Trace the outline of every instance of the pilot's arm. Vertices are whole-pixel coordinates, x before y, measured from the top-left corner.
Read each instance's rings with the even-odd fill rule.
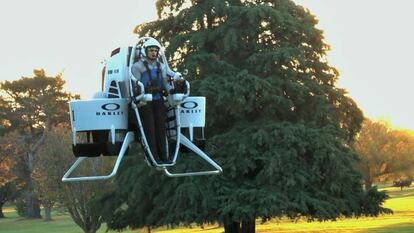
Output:
[[[163,64],[161,64],[161,72],[163,80],[163,84],[165,89],[167,92],[168,93],[170,93],[173,88],[173,87],[169,81],[169,77],[170,73],[169,72],[167,76],[167,69],[165,65]]]
[[[142,80],[141,79],[141,74],[144,70],[145,68],[142,62],[140,61],[136,62],[132,65],[131,74],[132,72],[132,77],[131,77],[134,82]]]

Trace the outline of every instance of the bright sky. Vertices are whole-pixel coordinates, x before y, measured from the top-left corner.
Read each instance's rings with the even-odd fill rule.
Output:
[[[89,98],[100,89],[102,63],[110,54],[113,49],[122,46],[132,45],[136,40],[133,30],[136,25],[156,19],[155,1],[144,0],[30,0],[0,0],[0,7],[2,11],[0,15],[0,81],[17,79],[23,76],[32,77],[34,68],[44,68],[48,75],[53,76],[64,70],[64,78],[67,82],[66,88],[73,93],[80,93],[83,98]]]
[[[339,86],[347,89],[350,95],[358,104],[366,116],[372,119],[386,119],[395,127],[400,127],[414,130],[414,111],[413,107],[414,93],[414,73],[412,69],[414,65],[413,55],[414,51],[414,28],[412,24],[414,20],[414,1],[408,0],[329,0],[324,1],[306,0],[295,0],[295,2],[309,9],[319,20],[318,28],[323,29],[325,34],[325,40],[331,47],[331,51],[328,56],[330,63],[340,71]]]
[[[90,98],[100,87],[101,63],[115,47],[130,45],[136,41],[132,29],[138,24],[156,19],[155,0],[38,0],[34,1],[20,0],[0,0],[1,13],[0,18],[0,81],[17,79],[23,76],[31,77],[33,68],[44,68],[48,75],[54,75],[63,70],[68,90],[74,93],[80,93],[83,98]],[[307,8],[320,19],[318,27],[325,32],[326,41],[332,48],[329,57],[329,62],[341,72],[339,86],[347,89],[351,97],[356,101],[367,117],[375,119],[384,118],[390,121],[393,125],[414,130],[414,111],[411,106],[414,97],[412,72],[414,48],[414,13],[414,0],[327,0],[323,1],[309,0],[294,0]]]

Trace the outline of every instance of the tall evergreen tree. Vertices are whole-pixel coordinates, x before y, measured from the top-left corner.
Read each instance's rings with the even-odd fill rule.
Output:
[[[0,91],[3,95],[3,99],[0,103],[1,108],[7,107],[7,113],[1,121],[4,126],[3,131],[16,131],[21,137],[23,142],[18,146],[25,149],[25,156],[21,160],[20,164],[21,176],[20,178],[24,180],[26,184],[25,196],[26,212],[25,216],[29,218],[40,218],[40,204],[35,192],[35,182],[32,175],[36,161],[36,154],[40,147],[44,142],[48,131],[50,127],[59,123],[68,121],[68,115],[67,104],[70,99],[74,97],[70,93],[66,93],[63,89],[65,82],[60,73],[55,77],[48,77],[43,69],[38,70],[34,70],[34,76],[30,78],[26,77],[13,81],[7,81],[0,83]]]
[[[157,5],[159,20],[138,26],[135,31],[141,36],[152,36],[160,40],[167,49],[167,54],[174,68],[178,70],[188,69],[193,95],[207,96],[207,134],[210,140],[206,151],[223,166],[224,173],[216,177],[164,178],[143,168],[143,164],[124,166],[124,172],[117,178],[120,188],[111,199],[109,194],[105,204],[111,210],[107,217],[109,227],[118,229],[128,226],[154,226],[167,224],[217,222],[223,223],[226,232],[255,232],[255,219],[267,220],[273,217],[287,216],[291,218],[305,217],[311,220],[323,220],[365,215],[375,216],[388,210],[380,207],[387,195],[375,190],[363,190],[360,176],[354,168],[356,155],[350,146],[361,126],[363,115],[353,100],[346,95],[346,91],[335,86],[339,73],[327,61],[326,56],[329,46],[324,43],[323,32],[316,28],[317,20],[309,11],[289,0],[158,0]],[[198,165],[193,160],[186,165],[179,164],[181,169]]]

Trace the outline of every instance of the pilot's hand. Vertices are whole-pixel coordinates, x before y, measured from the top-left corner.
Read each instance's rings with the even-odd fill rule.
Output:
[[[183,79],[183,77],[181,73],[180,72],[176,72],[173,77],[173,80],[178,80]]]
[[[132,96],[135,103],[136,103],[142,98],[142,94],[146,93],[145,92],[144,86],[143,85],[140,81],[136,81],[132,86],[132,95],[134,96]]]
[[[133,97],[135,97],[135,98],[139,96],[140,94],[141,96],[142,91],[140,87],[138,85],[134,85],[136,86],[133,86]]]
[[[185,93],[187,91],[187,87],[186,82],[184,79],[179,79],[181,80],[175,80],[174,83],[174,93]]]

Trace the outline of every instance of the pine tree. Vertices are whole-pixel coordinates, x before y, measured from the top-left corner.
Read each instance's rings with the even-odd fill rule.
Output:
[[[20,162],[15,163],[17,168],[21,170],[19,177],[25,181],[25,200],[26,210],[25,217],[30,218],[40,218],[40,203],[35,190],[36,183],[32,176],[37,159],[37,152],[44,142],[51,126],[67,121],[68,119],[67,103],[74,96],[64,91],[63,87],[65,83],[61,73],[53,77],[49,77],[43,69],[35,70],[33,77],[23,77],[17,80],[11,81],[7,81],[0,83],[0,91],[3,95],[3,99],[0,103],[0,108],[7,110],[7,114],[0,114],[4,117],[0,122],[3,126],[3,132],[14,131],[18,133],[23,139],[16,147],[25,148],[24,156],[14,156],[15,160],[19,157]]]
[[[158,0],[157,5],[159,20],[138,26],[135,31],[141,36],[152,36],[160,40],[167,50],[168,59],[176,70],[188,69],[193,95],[207,96],[207,134],[210,139],[206,150],[223,168],[224,174],[213,177],[195,177],[175,179],[164,178],[155,173],[150,173],[140,165],[126,168],[118,179],[119,187],[128,187],[107,201],[116,213],[108,216],[111,222],[110,227],[119,229],[128,226],[149,226],[215,222],[223,223],[226,232],[254,232],[256,218],[265,221],[275,217],[287,216],[291,218],[305,217],[310,220],[324,220],[363,215],[375,216],[390,210],[380,207],[387,195],[374,189],[362,190],[361,177],[355,169],[356,154],[349,146],[354,140],[363,119],[362,112],[344,90],[335,86],[339,75],[336,69],[329,65],[326,56],[329,46],[324,42],[323,31],[316,28],[317,20],[309,11],[289,0],[257,0],[253,1],[229,0]],[[180,170],[198,165],[191,161],[187,164],[178,164]]]

